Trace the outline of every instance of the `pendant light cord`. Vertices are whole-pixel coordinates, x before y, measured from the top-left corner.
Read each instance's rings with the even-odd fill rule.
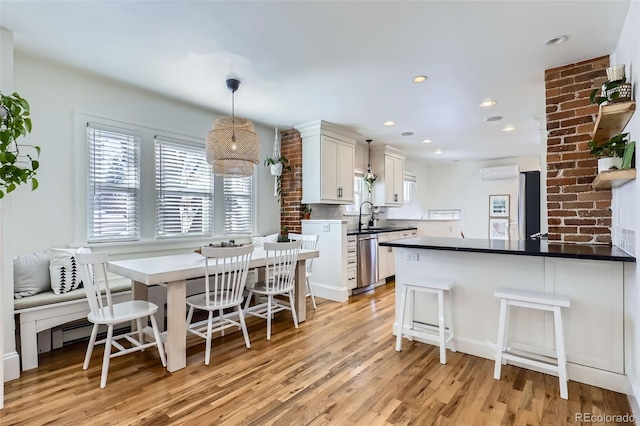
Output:
[[[234,103],[235,95],[235,91],[236,90],[232,91],[232,142],[236,143],[235,142],[236,140],[235,133],[235,101]]]

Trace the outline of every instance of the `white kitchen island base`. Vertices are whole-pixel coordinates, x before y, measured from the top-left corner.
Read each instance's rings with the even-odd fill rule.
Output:
[[[624,262],[616,261],[505,254],[490,252],[470,252],[412,248],[406,248],[396,245],[396,286],[403,282],[415,282],[426,279],[446,279],[455,281],[455,288],[451,291],[457,351],[495,360],[495,344],[497,337],[499,310],[499,301],[493,294],[498,287],[504,287],[569,295],[572,306],[563,313],[569,379],[627,394],[630,390],[625,374],[623,293],[624,285]],[[512,308],[511,313],[510,339],[519,343],[550,349],[555,349],[552,313]],[[411,309],[418,327],[421,323],[430,325],[437,324],[437,300],[419,293]],[[395,312],[399,312],[399,301],[397,296]],[[398,324],[394,322],[394,335],[398,330]],[[418,240],[406,239],[394,243]]]

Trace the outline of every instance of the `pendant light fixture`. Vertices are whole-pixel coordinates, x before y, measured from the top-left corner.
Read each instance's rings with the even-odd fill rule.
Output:
[[[369,139],[365,141],[368,143],[368,164],[367,171],[365,175],[365,180],[373,182],[377,177],[377,176],[373,174],[371,166],[371,150],[370,146],[372,141],[373,140]]]
[[[214,120],[213,129],[208,132],[206,142],[206,153],[207,163],[212,164],[214,175],[228,177],[243,177],[252,175],[254,166],[260,162],[260,140],[254,129],[253,123],[246,118],[235,117],[235,107],[234,96],[240,85],[240,81],[236,79],[226,79],[227,88],[232,92],[232,116],[220,117]]]

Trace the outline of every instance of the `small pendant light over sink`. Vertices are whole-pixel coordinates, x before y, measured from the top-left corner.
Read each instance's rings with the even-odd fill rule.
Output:
[[[366,140],[368,144],[368,164],[367,171],[363,179],[367,187],[367,190],[369,195],[369,199],[371,198],[372,190],[376,180],[377,176],[372,172],[371,161],[371,149],[370,147],[372,140]]]
[[[234,95],[240,85],[240,81],[236,79],[227,79],[226,83],[228,88],[232,93],[232,117],[226,116],[215,119],[212,130],[207,134],[206,145],[206,152],[207,162],[213,165],[214,175],[226,177],[237,177],[252,176],[254,165],[258,164],[260,157],[260,140],[254,129],[253,123],[246,118],[235,117],[234,102]]]

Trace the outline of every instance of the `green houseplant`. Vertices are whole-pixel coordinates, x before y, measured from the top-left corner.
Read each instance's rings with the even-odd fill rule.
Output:
[[[598,172],[615,169],[620,169],[622,164],[622,160],[628,140],[628,133],[622,133],[612,137],[607,141],[603,143],[598,143],[594,140],[589,141],[588,145],[590,149],[590,154],[594,155],[598,160]]]
[[[282,174],[286,171],[290,171],[293,169],[288,164],[288,159],[284,155],[280,155],[280,157],[267,157],[264,162],[264,166],[270,166],[271,174],[276,177],[275,187],[274,191],[274,195],[278,197],[278,201],[280,201],[282,194],[281,184],[282,178]]]
[[[6,96],[0,92],[0,198],[3,198],[5,194],[14,191],[18,185],[25,184],[30,182],[32,191],[38,188],[38,182],[35,177],[39,164],[38,160],[33,158],[31,154],[24,151],[35,151],[35,157],[38,158],[40,153],[40,147],[18,143],[18,138],[26,136],[32,129],[29,103],[17,93]]]
[[[303,218],[306,219],[310,219],[310,216],[312,212],[312,208],[308,205],[306,205],[302,210]]]

